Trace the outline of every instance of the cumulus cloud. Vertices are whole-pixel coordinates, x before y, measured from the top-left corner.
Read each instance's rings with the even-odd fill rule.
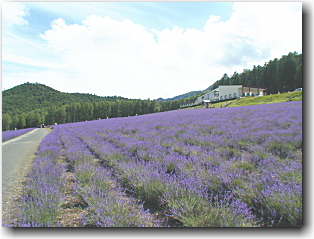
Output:
[[[149,30],[129,20],[119,21],[110,18],[93,15],[89,17],[80,24],[68,24],[62,19],[56,19],[52,24],[51,29],[41,35],[42,39],[48,42],[52,51],[58,52],[62,57],[62,63],[67,70],[75,73],[75,77],[67,78],[76,84],[71,86],[79,92],[89,92],[101,95],[119,95],[132,98],[145,98],[170,97],[193,90],[204,89],[222,77],[224,73],[240,72],[245,68],[252,68],[253,64],[262,64],[266,61],[293,51],[302,52],[302,20],[301,3],[297,5],[287,2],[274,3],[270,2],[253,3],[245,2],[238,2],[234,4],[233,13],[228,21],[220,21],[219,16],[210,16],[202,30],[175,27],[158,31],[153,29]]]
[[[233,5],[234,12],[227,23],[229,24],[233,36],[245,39],[242,45],[246,45],[253,49],[252,56],[247,59],[253,61],[268,58],[274,58],[286,54],[290,51],[302,51],[302,14],[301,3],[267,2],[238,2]],[[247,56],[247,54],[242,54],[242,51],[239,51],[239,55]],[[233,47],[228,46],[228,50]]]
[[[2,5],[2,18],[3,26],[8,27],[15,25],[21,26],[28,25],[28,22],[23,18],[29,14],[27,7],[22,3],[18,2],[3,2]]]

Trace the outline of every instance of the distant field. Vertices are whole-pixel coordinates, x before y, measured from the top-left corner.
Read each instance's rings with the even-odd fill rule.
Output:
[[[59,125],[43,140],[38,150],[34,166],[25,187],[26,195],[22,198],[20,210],[13,226],[32,227],[62,226],[73,227],[236,227],[300,227],[302,223],[302,100],[282,103],[210,109],[179,110],[138,116]],[[262,100],[272,99],[272,95],[238,100]],[[296,99],[299,93],[290,93],[292,99]],[[275,97],[284,99],[287,94]]]

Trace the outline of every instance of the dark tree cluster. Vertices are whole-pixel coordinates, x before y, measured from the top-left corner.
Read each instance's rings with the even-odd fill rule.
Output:
[[[107,101],[105,102],[81,103],[73,103],[56,107],[58,106],[52,106],[45,114],[45,119],[44,121],[46,125],[50,125],[56,123],[65,123],[87,121],[101,119],[132,116],[153,113],[178,109],[180,102],[175,101],[171,102],[159,102],[155,100],[144,100],[137,99],[133,100],[117,100],[114,102]]]
[[[244,69],[244,71],[240,74],[236,72],[230,77],[225,73],[222,78],[214,83],[213,88],[216,88],[220,85],[236,85],[257,86],[268,87],[268,93],[286,92],[291,91],[297,88],[302,88],[303,83],[302,78],[302,54],[298,54],[297,52],[291,53],[291,52],[287,55],[283,55],[279,60],[276,58],[265,63],[264,66],[254,66],[252,70]]]
[[[181,102],[185,100],[177,101],[179,100],[162,102],[155,100],[151,100],[129,99],[117,96],[112,96],[102,97],[90,94],[68,93],[63,93],[41,84],[35,83],[26,83],[3,92],[2,125],[2,130],[12,130],[15,128],[19,129],[33,127],[40,125],[51,125],[55,123],[61,124],[66,123],[86,121],[101,119],[132,116],[172,110],[178,109]]]

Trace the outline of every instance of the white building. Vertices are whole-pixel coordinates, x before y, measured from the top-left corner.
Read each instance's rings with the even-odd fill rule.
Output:
[[[195,102],[196,105],[201,104],[206,100],[210,100],[212,102],[225,100],[237,98],[244,96],[261,96],[266,94],[266,92],[267,88],[263,87],[252,87],[240,85],[222,85],[217,88],[197,98]]]

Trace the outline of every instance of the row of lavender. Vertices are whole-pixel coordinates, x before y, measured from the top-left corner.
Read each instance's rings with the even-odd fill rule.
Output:
[[[177,226],[202,227],[301,226],[302,222],[302,102],[289,102],[277,104],[217,109],[213,110],[200,109],[166,112],[141,116],[59,125],[49,137],[59,134],[59,139],[55,141],[63,145],[65,155],[70,162],[67,167],[72,169],[79,186],[79,192],[84,199],[91,213],[81,221],[98,226]],[[144,208],[158,216],[158,221]],[[121,207],[125,209],[120,218]],[[41,218],[35,225],[41,225]],[[135,199],[140,200],[143,204],[138,203]]]
[[[3,226],[14,227],[61,227],[65,226],[60,221],[60,215],[62,212],[62,208],[67,207],[65,203],[67,195],[65,194],[70,182],[67,177],[67,172],[71,171],[74,175],[75,184],[70,184],[71,190],[82,199],[80,204],[70,206],[86,207],[87,214],[82,210],[80,217],[80,225],[84,226],[103,227],[137,227],[150,226],[148,227],[160,226],[159,222],[155,220],[148,210],[144,210],[142,204],[134,198],[127,196],[112,176],[110,168],[103,167],[98,165],[94,156],[79,138],[72,134],[65,128],[56,127],[41,143],[37,152],[37,156],[33,164],[32,170],[28,175],[28,179],[24,189],[24,194],[21,198],[20,202],[19,211],[13,216],[14,220],[12,224],[3,224]]]
[[[2,142],[6,141],[13,138],[20,136],[30,131],[36,129],[34,128],[26,128],[28,129],[23,129],[7,131],[3,131],[2,134]]]
[[[132,227],[155,226],[159,226],[158,221],[154,221],[152,216],[148,210],[144,210],[142,205],[135,198],[127,196],[117,182],[116,178],[112,177],[113,173],[111,168],[100,165],[100,160],[92,153],[88,147],[75,133],[71,132],[66,127],[61,129],[61,140],[64,146],[64,154],[69,162],[67,167],[74,173],[77,184],[77,189],[87,207],[89,213],[81,220],[83,226],[112,227]]]
[[[62,149],[62,145],[58,135],[60,130],[56,129],[56,130],[43,139],[37,151],[37,156],[34,161],[32,169],[29,173],[27,182],[24,189],[24,195],[22,196],[19,209],[13,217],[15,219],[12,224],[2,226],[27,227],[49,227],[55,225],[55,220],[59,213],[59,205],[62,199],[62,190],[65,182],[62,176],[66,169],[66,164],[59,161]]]

